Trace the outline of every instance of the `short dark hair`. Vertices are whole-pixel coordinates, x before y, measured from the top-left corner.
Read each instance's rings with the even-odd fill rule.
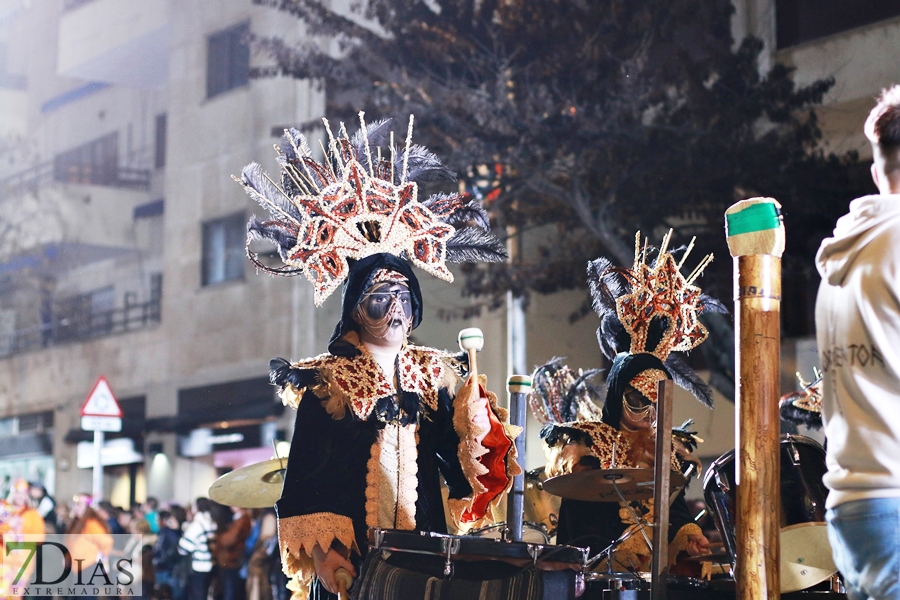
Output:
[[[197,497],[196,504],[197,512],[209,512],[211,508],[212,504],[211,499],[204,497]]]
[[[900,85],[895,85],[882,91],[875,107],[871,110],[864,127],[865,135],[873,145],[878,145],[883,153],[888,153],[900,149]]]

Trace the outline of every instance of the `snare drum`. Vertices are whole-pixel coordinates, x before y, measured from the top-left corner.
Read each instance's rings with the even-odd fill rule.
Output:
[[[828,491],[821,480],[826,471],[824,448],[815,441],[805,436],[787,434],[780,440],[781,528],[780,542],[781,548],[780,580],[782,593],[806,589],[831,577],[837,570],[832,560],[825,519],[825,503]],[[733,450],[723,455],[711,464],[704,478],[704,497],[734,565],[737,553],[736,528],[736,492],[734,454]]]
[[[473,536],[457,536],[433,533],[378,529],[372,528],[368,533],[369,550],[353,595],[358,600],[387,600],[396,597],[401,588],[405,597],[430,598],[485,598],[535,600],[574,600],[577,582],[587,562],[587,551],[581,548],[501,541]]]

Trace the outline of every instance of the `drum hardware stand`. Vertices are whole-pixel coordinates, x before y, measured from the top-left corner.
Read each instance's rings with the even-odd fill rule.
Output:
[[[521,542],[523,537],[524,498],[525,486],[525,446],[527,414],[527,395],[532,391],[532,377],[528,375],[511,375],[507,381],[507,389],[509,393],[510,403],[509,407],[511,424],[519,427],[523,430],[516,439],[515,444],[521,473],[513,478],[513,485],[507,500],[511,538],[514,542]]]
[[[458,553],[460,546],[460,540],[457,538],[446,537],[441,539],[442,551],[445,555],[445,562],[443,572],[444,579],[450,579],[453,574],[453,564],[452,555]]]
[[[509,535],[510,531],[505,522],[501,522],[492,525],[486,526],[482,528],[475,530],[469,532],[469,535],[476,535],[496,529],[500,531],[500,541],[504,542],[509,541]]]

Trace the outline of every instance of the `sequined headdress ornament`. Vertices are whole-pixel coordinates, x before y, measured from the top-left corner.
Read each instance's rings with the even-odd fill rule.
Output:
[[[603,391],[591,382],[592,378],[600,373],[601,369],[593,369],[586,371],[574,371],[564,364],[562,358],[555,358],[538,368],[533,373],[533,389],[528,398],[529,406],[536,419],[543,425],[550,423],[562,423],[587,420],[599,420],[601,413],[601,400]]]
[[[323,118],[328,138],[322,163],[313,158],[307,139],[296,129],[287,129],[277,150],[282,173],[280,184],[270,179],[256,162],[244,167],[240,181],[249,195],[269,211],[273,218],[264,221],[253,217],[248,224],[248,256],[260,270],[279,275],[304,274],[315,287],[315,304],[320,305],[349,276],[350,261],[387,253],[411,261],[414,265],[448,282],[454,279],[445,262],[504,261],[507,250],[489,231],[488,216],[479,203],[456,194],[435,194],[420,202],[417,183],[454,177],[428,149],[411,144],[413,120],[411,115],[403,152],[395,147],[389,119],[366,125],[360,112],[360,129],[351,139],[342,123],[337,137]],[[254,238],[275,242],[284,266],[279,268],[267,267],[249,247]],[[384,156],[381,146],[389,136],[388,152]]]
[[[682,268],[693,247],[694,240],[681,253],[680,261],[669,249],[672,233],[670,229],[657,250],[641,239],[639,231],[635,238],[635,259],[631,268],[619,268],[603,257],[588,264],[588,278],[595,310],[602,319],[597,334],[601,349],[611,361],[621,352],[652,354],[671,372],[674,382],[689,391],[705,404],[712,407],[712,392],[708,385],[697,376],[680,354],[695,348],[707,338],[708,332],[699,319],[700,312],[728,312],[721,303],[703,294],[694,283],[712,260],[712,255],[706,255],[686,278],[682,273]],[[634,377],[629,383],[648,398],[655,399],[658,381],[668,377],[662,369],[647,369]]]

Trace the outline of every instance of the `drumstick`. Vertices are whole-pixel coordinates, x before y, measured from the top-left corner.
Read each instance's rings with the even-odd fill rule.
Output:
[[[338,600],[349,600],[348,590],[352,585],[353,579],[349,571],[343,568],[338,568],[334,574],[338,589]]]
[[[779,420],[781,257],[786,243],[779,203],[771,198],[754,198],[736,203],[726,211],[726,231],[730,253],[734,258],[736,371],[738,375],[736,400],[737,525],[737,552],[735,574],[737,600],[772,600],[780,597],[779,564],[780,491]]]

